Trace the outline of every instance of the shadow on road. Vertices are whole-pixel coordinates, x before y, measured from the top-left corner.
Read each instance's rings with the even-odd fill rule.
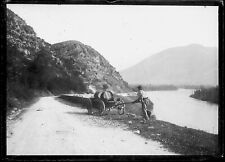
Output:
[[[54,99],[66,105],[74,107],[78,107],[83,109],[86,108],[81,105],[82,104],[77,103],[73,103],[60,98],[56,97]]]

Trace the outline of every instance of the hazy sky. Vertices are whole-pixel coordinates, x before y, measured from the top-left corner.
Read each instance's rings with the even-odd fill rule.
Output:
[[[76,40],[91,46],[101,54],[118,70],[122,70],[131,66],[156,53],[168,48],[178,46],[182,46],[195,43],[207,46],[214,46],[218,47],[218,6],[209,6],[205,7],[201,6],[152,6],[114,5],[40,5],[8,4],[7,7],[24,19],[28,25],[32,26],[39,37],[52,44],[68,40]]]

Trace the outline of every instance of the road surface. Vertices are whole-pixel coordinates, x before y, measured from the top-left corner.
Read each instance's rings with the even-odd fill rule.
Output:
[[[54,97],[43,97],[37,102],[28,108],[27,107],[25,112],[15,120],[7,120],[7,155],[171,155],[175,154],[166,150],[158,143],[154,141],[148,140],[128,130],[126,126],[118,123],[117,121],[104,120],[99,117],[87,115],[87,110],[77,106],[72,106],[59,101]]]

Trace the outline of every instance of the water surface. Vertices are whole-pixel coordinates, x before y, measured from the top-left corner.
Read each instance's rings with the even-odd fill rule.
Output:
[[[178,89],[180,90],[172,91],[156,91],[146,92],[146,93],[154,103],[154,112],[158,120],[168,121],[177,125],[184,126],[191,128],[203,130],[210,133],[218,134],[218,105],[216,104],[212,104],[208,102],[199,100],[189,97],[193,92],[195,90]]]

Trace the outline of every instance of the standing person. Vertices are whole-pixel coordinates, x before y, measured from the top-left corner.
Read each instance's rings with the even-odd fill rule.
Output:
[[[142,111],[145,119],[148,120],[149,120],[149,115],[147,111],[147,106],[146,99],[149,97],[145,96],[145,92],[143,90],[142,86],[138,86],[137,89],[138,87],[137,95],[138,97],[139,98],[132,103],[141,102],[142,106]]]

